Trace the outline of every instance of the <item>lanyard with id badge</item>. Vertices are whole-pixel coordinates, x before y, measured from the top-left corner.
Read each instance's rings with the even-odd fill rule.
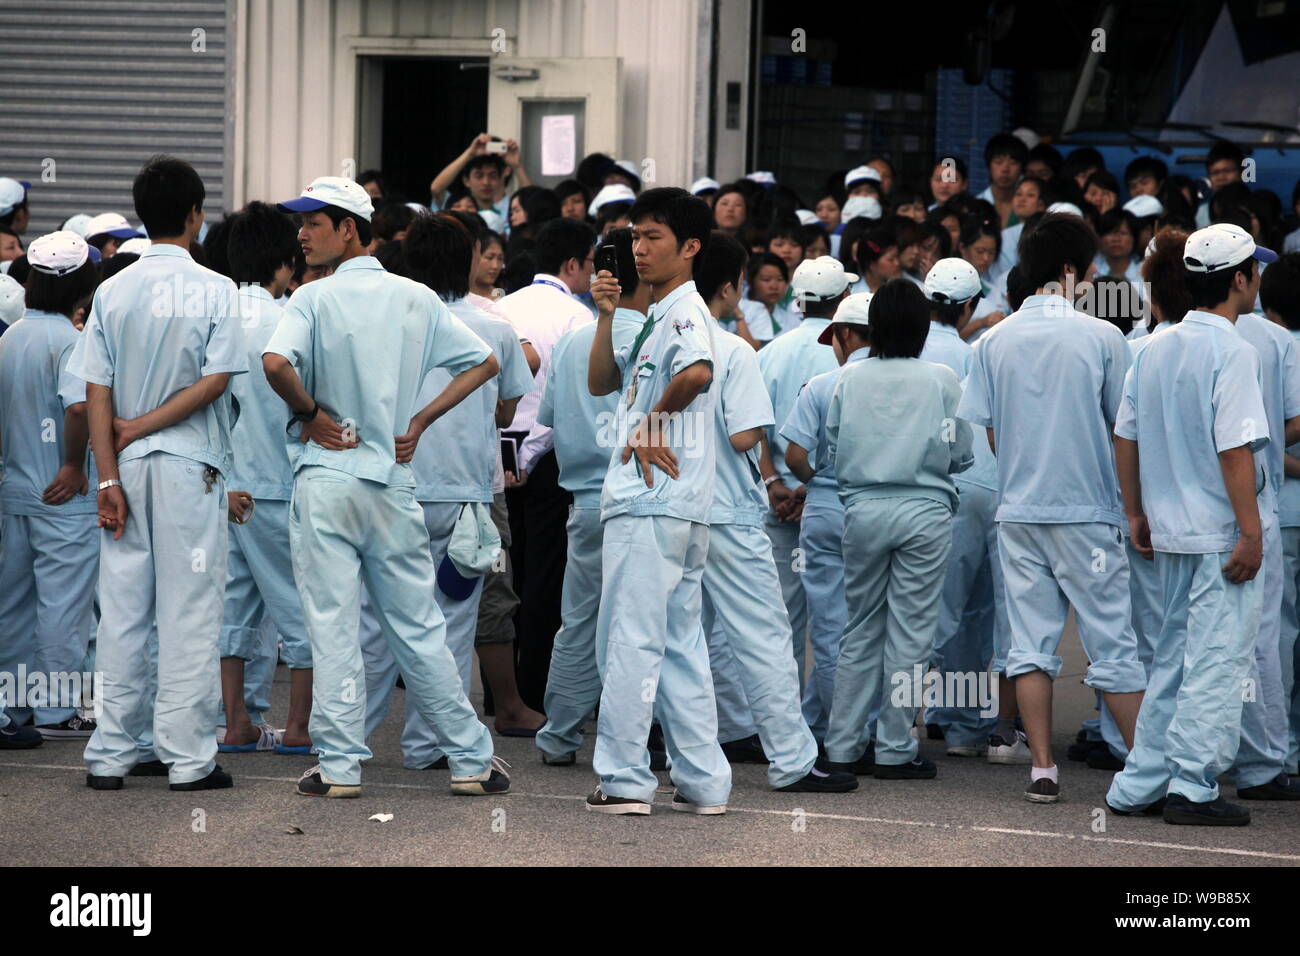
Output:
[[[654,363],[646,362],[635,365],[627,393],[626,406],[629,412],[633,408],[638,392],[640,381],[640,371],[644,367],[653,372],[656,367]],[[653,332],[655,327],[654,307],[652,306],[645,322],[640,330],[629,354],[635,360],[641,347]],[[644,477],[639,459],[634,453],[632,457],[638,476]]]

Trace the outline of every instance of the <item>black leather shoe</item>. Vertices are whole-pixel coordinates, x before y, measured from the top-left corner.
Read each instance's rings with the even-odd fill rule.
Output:
[[[1152,817],[1161,816],[1166,805],[1166,798],[1162,797],[1145,807],[1133,810],[1121,810],[1116,808],[1108,803],[1106,804],[1111,813],[1121,816],[1145,816]]]
[[[1283,773],[1272,780],[1257,786],[1237,789],[1237,798],[1245,800],[1293,801],[1300,800],[1300,780],[1294,779]]]
[[[1115,757],[1107,744],[1102,742],[1092,744],[1087,754],[1086,761],[1088,768],[1113,772],[1118,772],[1124,769],[1124,762]]]
[[[874,743],[870,743],[856,762],[836,762],[825,760],[822,768],[829,772],[839,772],[853,774],[857,776],[871,776],[875,767],[874,748]]]
[[[207,776],[198,780],[182,783],[173,783],[169,785],[172,791],[191,791],[225,789],[233,787],[233,778],[218,765]]]
[[[119,776],[98,776],[91,774],[87,774],[86,779],[86,785],[91,789],[107,791],[110,790],[119,790],[123,788],[124,782],[123,778]]]
[[[1222,796],[1212,801],[1197,803],[1191,801],[1181,794],[1171,793],[1167,798],[1162,817],[1167,824],[1175,824],[1213,826],[1246,826],[1252,821],[1250,811],[1243,807],[1227,802]]]
[[[934,779],[937,775],[937,768],[934,763],[924,758],[919,757],[908,763],[902,764],[886,764],[876,763],[873,772],[874,779]]]
[[[742,739],[721,744],[722,749],[729,763],[738,764],[752,763],[761,764],[768,764],[769,760],[762,747],[759,737],[755,734]]]
[[[155,759],[150,761],[144,761],[135,765],[128,773],[129,776],[138,777],[148,777],[167,776],[169,771],[167,765],[160,760]]]
[[[804,777],[788,785],[776,789],[783,792],[844,793],[858,789],[858,782],[855,775],[847,772],[825,771],[816,765]]]
[[[437,760],[426,766],[420,769],[425,771],[432,770],[445,770],[449,769],[449,762],[447,756],[444,755]]]

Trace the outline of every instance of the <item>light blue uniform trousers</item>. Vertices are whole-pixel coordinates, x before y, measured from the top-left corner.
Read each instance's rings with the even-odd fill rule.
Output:
[[[842,551],[844,528],[844,511],[837,498],[830,500],[810,499],[806,504],[800,524],[799,541],[803,559],[802,581],[813,660],[803,695],[803,715],[816,738],[821,741],[825,737],[833,697],[836,668],[848,615],[844,592],[844,561]]]
[[[1146,685],[1146,673],[1137,656],[1137,640],[1130,622],[1129,568],[1119,528],[1103,523],[1075,523],[1059,524],[1000,522],[998,529],[999,557],[1003,572],[1011,645],[1005,673],[1010,679],[1040,669],[1055,681],[1063,661],[1056,655],[1070,606],[1074,607],[1079,638],[1090,663],[1084,682],[1098,690],[1115,693],[1142,691]]]
[[[82,674],[93,625],[92,608],[99,556],[99,535],[96,514],[36,516],[0,515],[0,671],[17,676],[19,664],[25,665],[28,675],[43,674],[44,692],[38,706],[13,707],[13,701],[0,701],[0,708],[8,706],[15,721],[24,724],[30,717],[36,725],[57,724],[75,715],[79,702],[74,691],[81,683],[63,675]],[[28,693],[39,688],[28,682]]]
[[[544,695],[544,705],[547,721],[535,738],[538,749],[555,758],[575,752],[583,742],[582,728],[601,697],[601,682],[596,660],[596,635],[602,583],[602,560],[603,528],[598,507],[588,508],[573,506],[565,527],[568,535],[567,556],[561,599],[561,626],[554,639],[548,680]]]
[[[1297,611],[1297,596],[1300,591],[1300,527],[1283,527],[1281,531],[1284,555],[1284,593],[1279,656],[1283,685],[1283,701],[1288,711],[1289,730],[1288,739],[1287,772],[1294,775],[1300,772],[1300,645],[1296,642],[1300,634],[1300,615]]]
[[[919,688],[899,702],[893,695],[900,674],[911,687],[916,666],[925,667],[930,660],[937,626],[941,588],[952,543],[950,508],[928,498],[863,499],[847,506],[843,544],[848,620],[836,673],[834,695],[826,741],[827,759],[833,762],[854,763],[862,756],[870,736],[865,722],[874,696],[880,695],[875,754],[876,764],[903,765],[916,758],[919,743],[910,733],[920,701]]]
[[[303,669],[312,667],[311,651],[302,614],[301,603],[294,580],[289,535],[289,501],[258,500],[254,516],[247,525],[231,524],[223,627],[221,631],[221,656],[253,661],[266,656],[266,632],[263,626],[264,618],[269,617],[283,642],[283,657],[289,669]]]
[[[809,623],[807,603],[802,579],[803,555],[800,549],[800,522],[779,522],[769,513],[765,522],[764,529],[771,543],[773,560],[777,570],[783,601],[792,633],[792,649],[801,683],[812,678],[811,674],[805,674],[805,649]]]
[[[1253,682],[1252,692],[1245,694],[1242,711],[1239,749],[1227,776],[1239,788],[1256,786],[1269,782],[1284,772],[1290,748],[1289,715],[1282,676],[1280,653],[1281,613],[1283,594],[1284,561],[1280,530],[1276,512],[1260,513],[1263,521],[1263,562],[1257,576],[1261,593],[1259,625],[1250,677]]]
[[[97,637],[97,667],[103,674],[104,696],[96,728],[83,757],[91,775],[123,776],[140,758],[144,730],[152,703],[153,749],[159,759],[168,764],[171,784],[201,780],[215,768],[217,745],[215,734],[219,702],[218,651],[228,551],[227,503],[222,479],[206,491],[203,463],[162,452],[120,463],[119,472],[130,512],[120,541],[101,531],[98,594],[102,617]],[[149,699],[151,668],[148,644],[156,620],[157,634],[156,694]]]
[[[1244,685],[1250,675],[1263,588],[1259,577],[1242,585],[1230,584],[1221,571],[1230,554],[1177,554],[1157,552],[1155,559],[1164,597],[1164,622],[1156,642],[1150,680],[1137,721],[1134,747],[1123,770],[1113,778],[1106,801],[1120,810],[1140,809],[1173,792],[1197,803],[1215,800],[1220,792],[1215,778],[1229,767],[1238,748]]]
[[[998,493],[977,485],[959,484],[959,505],[952,522],[952,548],[944,581],[933,663],[942,676],[949,673],[984,674],[991,666],[995,676],[1004,666],[1010,638],[1001,570],[998,558],[995,515],[998,504]],[[978,746],[985,743],[996,724],[996,717],[981,716],[981,707],[975,706],[946,706],[927,708],[925,720],[942,728],[947,746]],[[943,687],[952,686],[945,676]]]
[[[420,714],[435,728],[454,775],[471,776],[487,769],[493,752],[490,734],[477,717],[464,690],[464,683],[448,644],[446,623],[434,599],[435,572],[422,510],[411,489],[376,484],[321,466],[306,466],[297,472],[290,523],[293,560],[315,666],[310,735],[320,754],[321,775],[328,781],[348,785],[360,783],[360,762],[373,756],[365,743],[366,677],[359,637],[360,595],[363,582],[382,632],[406,684],[406,694]]]
[[[244,688],[245,706],[253,725],[270,724],[267,714],[270,710],[274,678],[279,656],[279,635],[270,616],[264,616],[258,632],[256,649],[253,658],[246,663]],[[311,645],[308,640],[308,654]]]
[[[706,634],[717,712],[719,741],[725,744],[752,737],[758,732],[753,713],[745,693],[740,667],[724,630],[722,620],[711,612],[707,592],[703,600],[703,619],[712,621],[712,626]]]
[[[721,638],[731,651],[742,688],[769,763],[768,780],[772,788],[780,788],[801,779],[812,769],[817,757],[817,744],[801,713],[798,675],[791,651],[791,633],[784,615],[776,569],[771,559],[770,542],[757,525],[721,524],[709,527],[708,553],[703,576],[703,635],[714,633],[716,624],[721,624]]]
[[[672,517],[619,515],[605,521],[602,566],[602,591],[597,630],[597,663],[603,681],[593,765],[606,795],[651,801],[657,786],[646,746],[653,718],[660,720],[671,765],[671,778],[686,800],[702,806],[725,805],[731,790],[731,770],[718,741],[715,704],[707,649],[700,623],[702,578],[709,544],[709,526]]]
[[[366,735],[368,739],[386,716],[399,668],[384,638],[368,595],[362,597],[361,640],[367,684]],[[474,637],[482,588],[478,582],[469,596],[459,602],[450,598],[432,581],[427,586],[433,589],[436,602],[445,619],[447,644],[455,660],[466,697],[470,693],[474,653]],[[420,713],[414,695],[405,694],[405,720],[401,743],[404,766],[409,769],[422,769],[439,760],[446,754],[434,729]],[[421,503],[431,556],[436,569],[445,556],[454,527],[463,507],[462,503]]]

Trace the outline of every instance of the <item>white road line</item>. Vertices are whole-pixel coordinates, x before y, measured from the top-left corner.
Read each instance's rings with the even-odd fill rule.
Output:
[[[1295,862],[1300,862],[1300,855],[1287,854],[1232,848],[1205,847],[1156,841],[1137,840],[1022,829],[862,816],[804,811],[804,816],[809,819],[914,827],[1052,839],[1070,840],[1107,845],[1131,846],[1196,853],[1228,855]],[[728,813],[742,813],[790,818],[794,811],[728,806]],[[583,801],[584,795],[561,795],[513,791],[508,796],[565,801]],[[0,767],[84,771],[84,767],[8,762],[0,762]],[[366,781],[363,787],[417,790],[433,790],[429,785]],[[240,773],[239,779],[292,784],[297,782],[297,777],[264,776]]]

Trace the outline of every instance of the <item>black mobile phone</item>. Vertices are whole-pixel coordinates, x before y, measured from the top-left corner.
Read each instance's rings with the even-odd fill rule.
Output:
[[[513,474],[518,479],[517,451],[519,443],[517,438],[501,436],[500,445],[503,471]]]
[[[612,243],[602,243],[597,249],[594,259],[594,266],[597,273],[603,270],[609,271],[615,279],[619,279],[619,274],[616,249]]]

